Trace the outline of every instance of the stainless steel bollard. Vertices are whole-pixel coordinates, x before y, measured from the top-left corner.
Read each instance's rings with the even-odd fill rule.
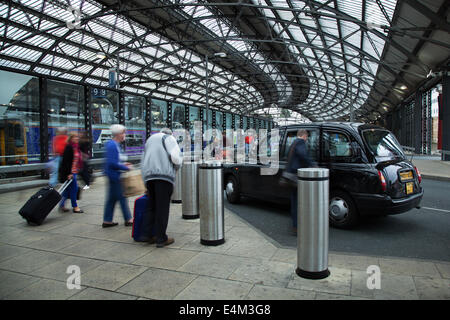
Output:
[[[181,175],[182,179],[181,193],[182,197],[182,219],[194,219],[199,218],[198,201],[198,163],[194,162],[184,162]]]
[[[182,167],[180,167],[176,173],[175,183],[174,190],[171,200],[172,203],[182,203]]]
[[[297,170],[298,180],[298,185],[297,192],[298,196],[297,211],[298,222],[297,229],[297,266],[296,273],[301,277],[309,279],[323,279],[330,275],[328,268],[329,222],[329,169],[319,168],[303,168]]]
[[[201,244],[205,245],[214,246],[222,244],[225,242],[224,235],[224,211],[223,188],[223,167],[221,163],[216,161],[212,161],[210,162],[204,163],[199,166],[199,203],[200,225],[200,234]]]

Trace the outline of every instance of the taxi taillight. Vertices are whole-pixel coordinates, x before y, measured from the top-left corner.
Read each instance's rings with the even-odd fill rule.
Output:
[[[414,168],[416,172],[418,178],[419,184],[420,184],[422,180],[421,175],[419,170],[415,165]]]
[[[384,177],[383,173],[379,170],[378,169],[378,174],[380,181],[383,193],[385,191],[386,191],[387,186],[385,177]]]

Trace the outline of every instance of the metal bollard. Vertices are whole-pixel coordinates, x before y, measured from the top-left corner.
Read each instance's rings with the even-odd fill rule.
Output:
[[[298,196],[297,213],[298,220],[297,231],[297,266],[296,273],[301,277],[309,279],[322,279],[327,277],[331,274],[328,269],[329,221],[329,169],[321,168],[303,168],[297,170],[298,180],[298,185],[297,192]]]
[[[184,162],[181,175],[182,179],[181,180],[182,184],[181,188],[182,202],[182,219],[194,219],[199,218],[198,201],[198,164],[195,162]]]
[[[199,203],[200,225],[200,234],[201,244],[205,245],[214,246],[222,244],[225,242],[224,235],[224,211],[223,188],[223,167],[221,163],[216,161],[204,163],[199,166]]]
[[[171,202],[174,203],[182,203],[182,167],[180,167],[176,173],[175,184],[174,191],[172,195]]]

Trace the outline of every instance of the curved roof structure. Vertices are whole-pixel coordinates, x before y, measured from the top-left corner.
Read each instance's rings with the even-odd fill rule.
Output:
[[[28,72],[100,86],[107,86],[109,69],[119,66],[120,85],[126,92],[144,94],[194,105],[205,105],[207,96],[211,108],[247,115],[268,115],[293,121],[309,121],[347,120],[352,112],[355,120],[372,121],[390,111],[440,71],[447,71],[450,53],[450,26],[448,22],[449,2],[444,0],[302,0],[121,0],[11,0],[0,3],[0,67]]]

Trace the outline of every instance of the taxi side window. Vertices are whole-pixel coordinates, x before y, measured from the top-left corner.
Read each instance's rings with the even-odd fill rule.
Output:
[[[308,133],[308,139],[306,143],[308,151],[309,156],[312,161],[317,161],[318,156],[319,144],[319,134],[318,130],[306,129]],[[292,144],[297,137],[297,130],[287,132],[285,143],[285,147],[283,151],[283,155],[281,156],[280,160],[287,161],[288,156],[290,148]]]
[[[325,159],[333,159],[338,160],[343,158],[347,158],[352,156],[352,152],[351,143],[350,139],[344,134],[339,132],[328,131],[324,131],[323,136],[323,144],[324,148],[323,152]]]

